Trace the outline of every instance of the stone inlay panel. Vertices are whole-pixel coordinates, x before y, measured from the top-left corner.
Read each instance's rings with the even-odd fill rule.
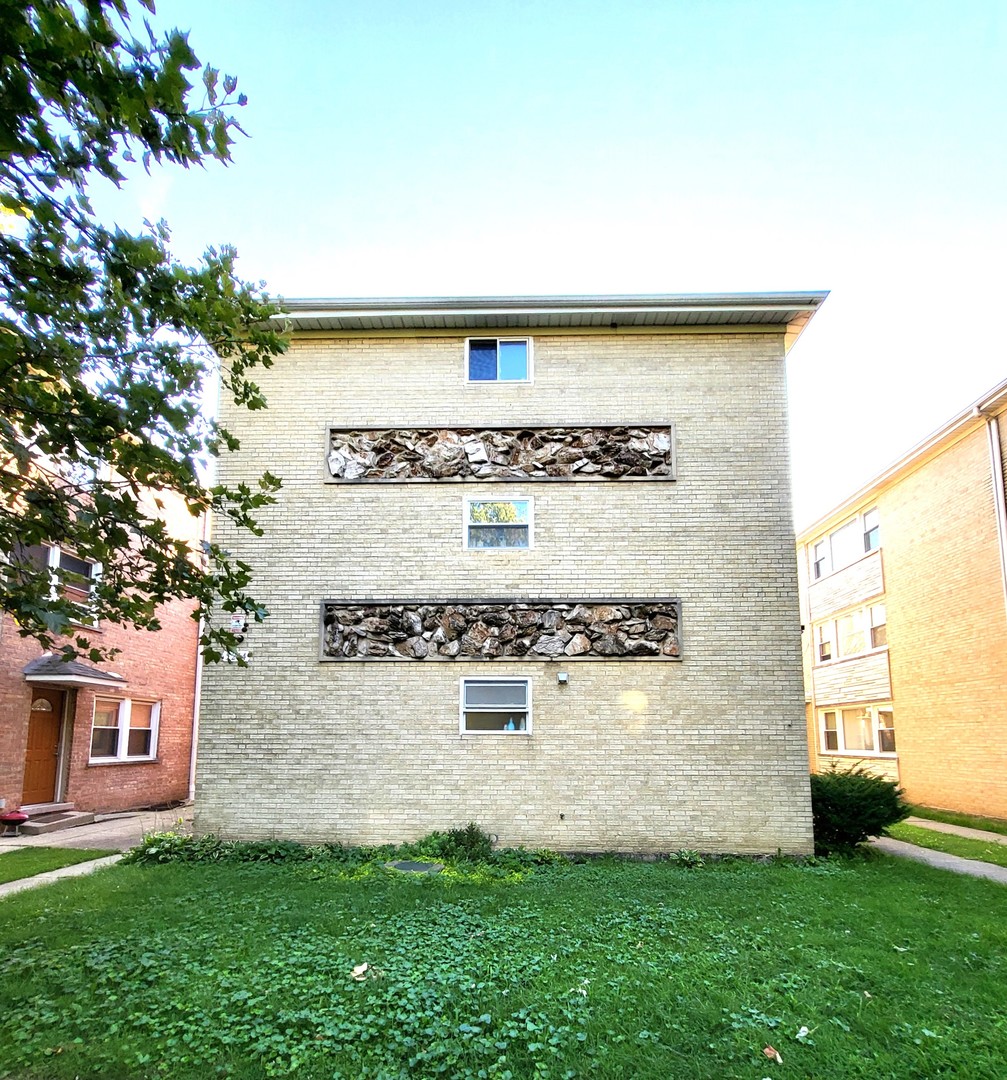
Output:
[[[412,660],[549,659],[578,660],[619,658],[677,660],[681,657],[679,600],[626,600],[494,602],[475,603],[460,601],[398,602],[322,602],[322,660]]]
[[[626,425],[618,426],[564,427],[349,429],[330,428],[327,467],[329,479],[339,482],[409,481],[580,480],[674,479],[674,433],[670,425]]]

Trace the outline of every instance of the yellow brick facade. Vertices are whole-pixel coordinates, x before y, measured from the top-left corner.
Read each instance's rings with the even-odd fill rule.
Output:
[[[799,537],[798,552],[805,634],[805,672],[809,700],[808,733],[812,769],[823,769],[833,762],[847,766],[861,756],[823,753],[819,716],[823,707],[843,704],[815,660],[814,628],[827,611],[814,611],[813,551],[815,543],[852,517],[874,506],[879,510],[881,551],[863,558],[860,567],[876,557],[884,571],[881,595],[873,576],[863,590],[886,604],[888,645],[883,654],[890,668],[890,694],[885,695],[894,707],[897,757],[862,757],[867,764],[900,780],[910,802],[1007,819],[1007,754],[999,731],[1007,714],[1007,613],[996,489],[1004,490],[990,438],[1000,443],[1002,461],[1007,438],[1003,387],[973,414],[968,410],[879,482],[872,484],[835,514]],[[832,577],[855,576],[853,566]],[[849,666],[862,666],[865,658],[855,658]]]
[[[217,539],[255,567],[256,589],[272,615],[248,633],[251,666],[217,665],[205,675],[197,788],[197,828],[229,835],[365,842],[398,841],[475,820],[505,843],[570,850],[808,852],[812,843],[788,469],[782,332],[531,332],[536,359],[532,384],[465,384],[464,334],[298,334],[289,353],[260,378],[270,406],[257,414],[223,413],[243,448],[222,462],[222,481],[251,480],[266,467],[284,479],[279,503],[261,514],[262,538],[221,530]],[[319,605],[323,599],[679,597],[682,603],[682,662],[589,661],[319,662]],[[328,426],[590,425],[634,422],[675,425],[678,479],[673,482],[334,484],[324,482]],[[527,738],[459,735],[459,678],[474,675],[531,678],[534,728]],[[461,536],[463,496],[503,497],[508,490],[535,498],[535,544],[530,551],[465,551]]]

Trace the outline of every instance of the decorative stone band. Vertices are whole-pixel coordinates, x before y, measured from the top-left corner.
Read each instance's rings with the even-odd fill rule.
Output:
[[[681,660],[680,601],[676,599],[625,599],[621,600],[511,601],[323,601],[321,609],[321,660],[410,660],[414,661],[554,659],[571,660]]]
[[[328,479],[333,482],[383,482],[589,480],[675,480],[674,433],[671,424],[579,427],[435,428],[360,429],[330,428],[327,461]]]

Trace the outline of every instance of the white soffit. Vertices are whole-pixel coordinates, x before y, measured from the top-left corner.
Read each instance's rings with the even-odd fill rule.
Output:
[[[499,329],[659,327],[670,326],[776,326],[792,334],[799,333],[828,295],[824,290],[800,293],[505,297],[324,299],[291,299],[281,301],[282,312],[273,318],[302,331],[462,330]]]

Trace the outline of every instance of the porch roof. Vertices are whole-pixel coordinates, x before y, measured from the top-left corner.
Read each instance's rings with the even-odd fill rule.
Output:
[[[123,676],[113,672],[106,672],[92,665],[76,660],[64,661],[60,655],[47,653],[29,663],[22,669],[26,682],[65,686],[89,685],[94,686],[124,686],[127,681]]]

